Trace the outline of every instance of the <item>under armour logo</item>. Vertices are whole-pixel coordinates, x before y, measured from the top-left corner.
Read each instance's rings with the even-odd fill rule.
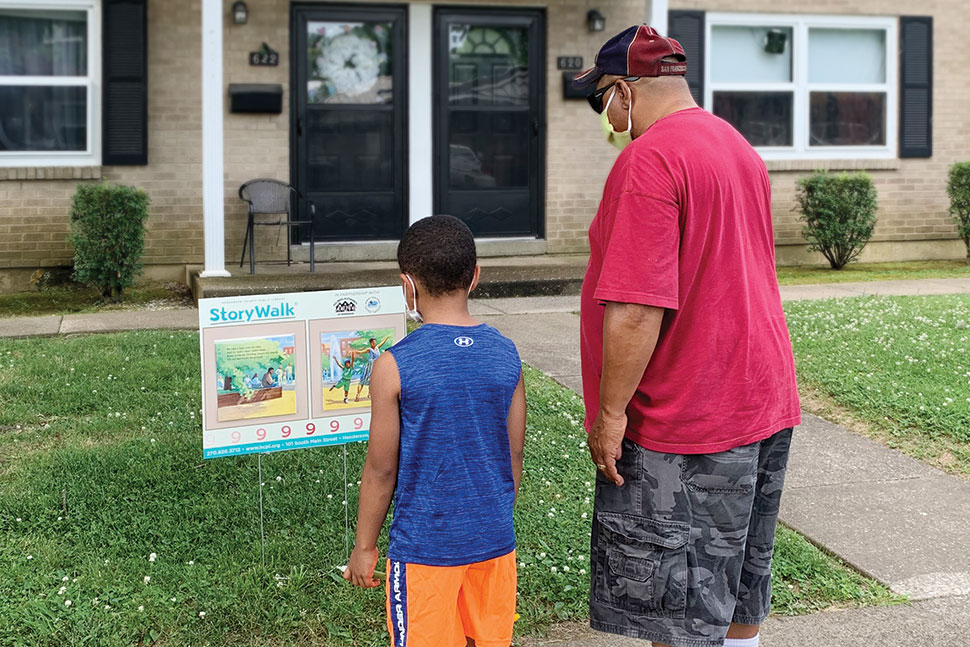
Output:
[[[473,345],[474,341],[472,338],[465,336],[461,336],[454,339],[455,346],[464,347],[469,347]]]

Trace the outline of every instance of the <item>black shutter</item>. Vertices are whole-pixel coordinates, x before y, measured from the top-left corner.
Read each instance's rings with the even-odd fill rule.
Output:
[[[900,158],[928,158],[932,156],[932,103],[933,53],[933,18],[928,16],[901,16],[900,21],[900,69],[899,154]]]
[[[668,14],[668,36],[677,40],[684,48],[687,59],[687,72],[685,76],[695,102],[700,106],[704,106],[704,71],[705,49],[705,11],[670,10]]]
[[[103,0],[103,73],[102,124],[102,165],[147,165],[147,0]]]

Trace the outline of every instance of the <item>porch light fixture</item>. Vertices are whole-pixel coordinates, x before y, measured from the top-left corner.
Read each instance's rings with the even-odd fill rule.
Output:
[[[605,16],[596,9],[590,9],[587,14],[587,24],[590,32],[599,32],[605,30]]]
[[[239,0],[232,5],[232,11],[233,23],[237,25],[247,24],[248,19],[248,9],[246,4],[241,0]]]
[[[773,54],[783,54],[785,50],[787,38],[787,34],[783,30],[774,28],[776,29],[769,29],[766,34],[764,50],[766,53]]]

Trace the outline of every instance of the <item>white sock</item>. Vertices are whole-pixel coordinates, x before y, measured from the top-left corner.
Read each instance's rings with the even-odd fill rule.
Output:
[[[745,639],[727,638],[724,640],[723,647],[759,647],[759,635],[753,636],[755,637]]]

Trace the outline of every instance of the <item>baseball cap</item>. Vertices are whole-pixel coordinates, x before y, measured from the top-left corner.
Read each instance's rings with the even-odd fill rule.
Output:
[[[594,66],[574,77],[573,87],[582,88],[594,84],[604,75],[648,77],[683,75],[687,72],[686,56],[680,43],[674,39],[661,36],[656,30],[645,24],[632,26],[609,39],[600,49],[594,60]],[[677,62],[666,62],[661,59],[673,57]]]

